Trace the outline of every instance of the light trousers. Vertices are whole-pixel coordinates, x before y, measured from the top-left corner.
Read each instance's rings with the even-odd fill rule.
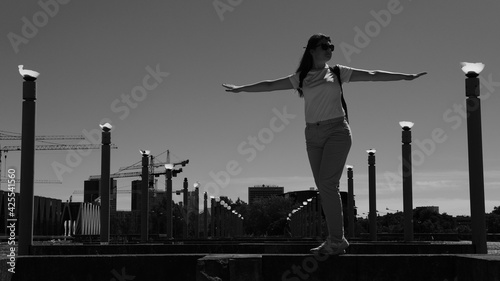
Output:
[[[350,127],[344,117],[340,117],[315,123],[307,123],[305,131],[306,143],[307,151],[310,164],[316,185],[320,193],[322,206],[325,217],[330,239],[335,242],[341,242],[344,236],[342,205],[339,189],[339,184],[350,148],[352,143],[352,139]]]

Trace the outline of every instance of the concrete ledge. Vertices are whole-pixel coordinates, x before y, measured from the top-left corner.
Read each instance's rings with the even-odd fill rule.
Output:
[[[350,255],[337,256],[307,255],[296,254],[296,255],[264,255],[262,261],[264,276],[264,280],[281,280],[286,281],[313,280],[357,280],[357,266],[354,258]]]
[[[202,258],[205,254],[184,255],[178,254],[176,255],[113,255],[73,256],[20,256],[16,258],[15,274],[7,272],[8,267],[4,260],[0,260],[0,280],[5,281],[33,281],[37,280],[64,281],[93,281],[97,280],[108,281],[155,280],[196,280],[196,263],[198,259]]]
[[[371,242],[367,243],[359,243],[353,244],[346,250],[350,254],[414,254],[418,255],[427,254],[470,254],[475,253],[475,247],[471,244],[461,244],[439,243],[441,244],[425,242],[404,243],[384,242]]]
[[[232,281],[263,281],[262,262],[262,255],[208,255],[198,260],[197,265],[197,281],[231,280]]]
[[[496,255],[461,255],[457,257],[456,266],[456,270],[457,276],[461,276],[461,280],[493,280],[497,281],[500,280],[500,256]]]
[[[500,280],[500,256],[476,255],[356,255],[346,255],[334,257],[326,257],[307,255],[265,255],[262,260],[264,280],[286,280],[290,281],[309,280],[355,280],[359,281],[384,280],[425,281],[434,280],[438,281],[449,280],[467,280],[496,281]]]
[[[356,280],[361,281],[370,280],[397,280],[414,281],[429,280],[455,280],[454,267],[454,257],[443,255],[431,256],[425,255],[347,255],[335,257],[325,257],[307,255],[283,256],[269,256],[263,257],[263,272],[265,272],[265,280],[292,280],[296,281],[301,280]]]
[[[440,255],[392,255],[382,256],[377,259],[372,259],[368,256],[356,256],[357,269],[358,273],[357,280],[403,280],[408,281],[429,280],[456,280],[455,265],[455,260],[454,256]]]
[[[305,254],[309,253],[309,249],[319,245],[319,242],[301,243],[223,243],[217,244],[127,244],[98,245],[94,244],[78,245],[40,245],[32,246],[31,251],[32,255],[87,255],[128,254],[171,254],[194,253],[225,254]],[[347,254],[469,254],[474,253],[474,246],[471,244],[445,244],[377,242],[375,243],[352,243],[347,250]]]
[[[19,256],[16,261],[15,274],[8,273],[6,260],[0,260],[0,281],[29,281],[36,280],[67,281],[87,281],[102,280],[107,281],[156,280],[209,281],[222,280],[236,281],[286,280],[290,281],[309,280],[402,280],[406,281],[435,280],[476,280],[487,281],[500,280],[500,256],[484,255],[358,255],[326,256],[306,254],[275,254],[253,255],[223,254],[218,255],[196,254],[169,254],[165,255],[100,255],[78,256]]]

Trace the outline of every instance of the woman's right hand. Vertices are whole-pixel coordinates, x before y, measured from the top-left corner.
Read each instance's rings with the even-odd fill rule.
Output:
[[[222,84],[222,86],[226,88],[226,92],[230,92],[237,93],[241,91],[241,86],[238,86],[230,84]]]

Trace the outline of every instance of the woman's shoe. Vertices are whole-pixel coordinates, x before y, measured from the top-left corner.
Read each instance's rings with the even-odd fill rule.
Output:
[[[315,254],[319,254],[338,255],[345,254],[345,250],[349,245],[348,241],[344,238],[341,242],[337,243],[331,242],[329,238],[319,246],[315,248],[310,249],[311,253]]]

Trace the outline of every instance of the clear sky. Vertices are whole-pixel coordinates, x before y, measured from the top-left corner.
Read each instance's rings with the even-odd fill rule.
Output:
[[[294,91],[266,93],[225,93],[221,83],[243,84],[282,77],[294,73],[309,37],[318,32],[330,35],[336,48],[331,62],[364,69],[378,69],[411,73],[427,71],[428,75],[411,82],[359,82],[344,85],[353,136],[353,144],[347,163],[354,166],[356,204],[360,215],[368,211],[367,149],[376,148],[377,190],[377,209],[383,214],[388,210],[402,210],[401,163],[401,120],[413,121],[413,188],[414,206],[440,206],[440,211],[455,215],[470,215],[469,196],[464,79],[459,63],[463,61],[483,62],[487,65],[481,75],[482,118],[486,212],[500,205],[500,127],[500,64],[498,30],[500,1],[287,1],[213,0],[205,1],[94,1],[43,0],[39,1],[2,1],[0,5],[0,78],[0,130],[21,133],[22,80],[16,67],[21,64],[42,74],[37,81],[37,135],[88,135],[86,143],[100,141],[100,123],[109,122],[113,125],[112,141],[119,147],[111,153],[111,172],[140,161],[139,149],[150,149],[155,156],[170,149],[172,162],[189,159],[190,163],[174,181],[174,189],[180,189],[185,176],[191,184],[198,181],[209,196],[225,196],[248,201],[248,186],[267,184],[285,186],[285,191],[302,190],[314,186],[305,148],[303,102]],[[86,151],[36,151],[36,179],[62,180],[62,184],[35,184],[35,194],[66,200],[73,194],[73,201],[82,201],[83,180],[100,173],[100,150]],[[6,159],[2,157],[2,178],[9,167],[19,168],[20,152],[9,152]],[[118,209],[130,209],[130,194],[120,194]],[[130,181],[137,178],[118,179],[119,190],[130,190]],[[20,145],[20,141],[1,141],[0,146]],[[158,189],[164,189],[164,176],[158,178]],[[341,183],[341,190],[347,190],[345,173]],[[166,161],[165,153],[157,160]]]

